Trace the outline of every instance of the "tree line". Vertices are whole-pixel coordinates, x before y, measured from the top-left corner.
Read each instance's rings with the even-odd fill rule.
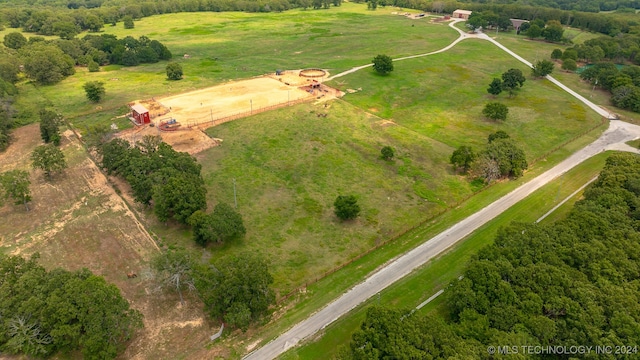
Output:
[[[312,8],[317,9],[340,5],[342,0],[270,0],[264,1],[242,0],[217,0],[197,1],[183,0],[161,1],[147,1],[133,4],[129,1],[115,0],[105,2],[101,0],[35,1],[11,1],[11,6],[0,6],[0,18],[6,26],[44,35],[74,36],[83,31],[97,32],[106,24],[115,24],[126,19],[134,20],[158,14],[205,11],[218,12],[224,11],[277,12],[295,8]],[[469,2],[418,0],[368,0],[369,7],[373,9],[379,6],[390,6],[411,8],[439,13],[451,13],[459,7],[477,12],[490,11],[504,19],[515,18],[530,20],[541,18],[544,22],[555,20],[563,24],[600,33],[625,32],[637,24],[632,17],[634,9],[640,8],[640,0],[601,1],[537,0],[532,2],[507,4],[487,1]],[[610,11],[619,9],[619,13],[599,15],[598,11]]]
[[[184,225],[191,225],[193,229],[193,237],[195,242],[203,246],[213,242],[217,243],[243,236],[246,232],[241,215],[228,205],[219,203],[210,214],[206,213],[207,208],[206,191],[201,173],[201,166],[196,159],[187,153],[175,151],[170,145],[162,141],[160,137],[147,135],[133,145],[123,139],[115,139],[100,146],[99,151],[102,156],[101,164],[108,174],[118,175],[127,180],[131,187],[134,199],[143,205],[151,206],[159,221],[164,222],[172,220]]]
[[[584,199],[577,202],[565,219],[549,224],[513,223],[499,231],[493,244],[481,249],[468,264],[461,280],[455,280],[445,290],[445,315],[431,314],[425,316],[413,314],[408,310],[393,310],[380,307],[370,308],[359,330],[353,334],[351,342],[340,354],[339,359],[435,358],[494,358],[487,351],[488,346],[569,346],[574,345],[625,346],[634,354],[638,353],[640,321],[640,287],[637,280],[640,276],[640,231],[640,157],[633,154],[617,154],[610,157],[599,177],[584,193]]]
[[[592,84],[610,92],[611,94],[611,102],[617,107],[630,110],[636,112],[640,112],[640,67],[636,66],[619,69],[612,63],[598,63],[593,66],[583,71],[580,75],[581,78],[588,81]]]
[[[127,66],[134,66],[143,63],[152,63],[170,59],[172,55],[168,48],[158,41],[142,36],[137,39],[130,36],[120,39],[113,35],[106,34],[98,35],[87,35],[83,38],[49,40],[36,36],[26,39],[20,32],[11,32],[6,34],[3,40],[9,59],[4,62],[0,62],[0,72],[5,73],[6,82],[13,83],[17,82],[20,69],[19,64],[22,63],[24,71],[27,77],[40,84],[54,84],[75,73],[75,65],[88,66],[90,71],[98,71],[100,66],[110,64],[117,64]]]
[[[552,59],[561,60],[563,69],[570,71],[576,71],[578,61],[586,63],[591,65],[579,74],[580,78],[590,83],[594,86],[610,92],[613,105],[623,109],[640,112],[640,66],[628,64],[630,61],[634,64],[640,64],[640,36],[632,34],[625,34],[614,37],[602,37],[586,41],[582,44],[576,45],[565,50],[555,49],[551,55]],[[628,63],[623,66],[618,66],[614,63]]]
[[[9,50],[5,48],[0,48],[0,151],[4,151],[9,145],[11,140],[11,136],[10,132],[14,125],[14,120],[15,110],[12,104],[15,102],[18,91],[15,85],[19,78],[18,75],[20,71],[19,67],[20,63],[18,57]]]

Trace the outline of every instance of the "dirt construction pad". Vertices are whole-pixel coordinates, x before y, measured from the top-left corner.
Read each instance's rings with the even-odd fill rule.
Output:
[[[315,90],[313,94],[293,84],[289,85],[282,80],[270,77],[260,77],[199,90],[163,98],[157,98],[156,101],[160,103],[166,108],[170,109],[165,117],[176,119],[184,127],[203,124],[215,125],[217,120],[241,114],[248,115],[289,103],[295,103],[315,98],[324,94],[321,90]]]
[[[140,126],[120,132],[117,136],[134,143],[146,135],[161,136],[163,140],[177,150],[195,154],[220,143],[220,139],[211,139],[202,130],[206,128],[261,112],[285,106],[313,100],[326,100],[343,95],[339,91],[321,84],[322,80],[328,76],[328,72],[321,70],[325,76],[311,78],[300,75],[300,69],[234,82],[162,98],[149,99],[130,103],[141,103],[148,109],[154,126]],[[160,131],[159,125],[175,118],[177,124],[172,127],[172,131]]]

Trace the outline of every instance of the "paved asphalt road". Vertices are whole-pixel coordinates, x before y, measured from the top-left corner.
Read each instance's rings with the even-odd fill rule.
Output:
[[[370,276],[364,281],[355,286],[325,307],[264,346],[247,355],[244,360],[263,360],[275,358],[299,342],[324,328],[360,304],[451,247],[471,233],[535,191],[546,184],[592,156],[605,150],[619,150],[640,153],[637,149],[633,148],[623,143],[640,137],[640,127],[619,121],[611,121],[608,130],[598,139],[549,170],[509,193],[483,209],[463,220],[396,259]],[[556,81],[550,79],[603,116],[608,117],[609,113]],[[521,61],[530,64],[484,34],[480,34],[475,37],[491,41]],[[462,35],[456,42],[470,37],[467,33]],[[365,68],[369,65],[353,69]]]

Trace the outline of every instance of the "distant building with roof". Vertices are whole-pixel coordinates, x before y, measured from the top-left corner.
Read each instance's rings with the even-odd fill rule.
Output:
[[[455,18],[463,19],[468,20],[470,15],[471,15],[472,11],[459,9],[454,11],[452,17]]]
[[[529,22],[528,20],[518,19],[510,19],[512,25],[515,30],[519,32],[520,30],[520,28],[523,23],[527,23]]]

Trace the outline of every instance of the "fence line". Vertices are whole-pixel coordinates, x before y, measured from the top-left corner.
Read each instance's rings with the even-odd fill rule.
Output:
[[[387,240],[368,249],[336,267],[326,271],[321,275],[297,287],[293,290],[277,299],[277,304],[279,304],[296,294],[300,293],[310,285],[314,284],[369,254],[374,251],[394,241],[408,233],[422,226],[428,222],[432,221],[447,212],[461,205],[468,200],[493,186],[493,182],[478,191],[468,195],[452,204],[447,206],[431,216],[408,228],[402,230]],[[563,147],[603,125],[608,120],[603,117],[600,123],[594,126],[566,141],[539,157],[533,160],[533,164],[555,152]]]
[[[207,116],[199,118],[208,120],[203,121],[190,121],[184,125],[189,128],[196,127],[201,127],[206,128],[222,124],[231,121],[250,116],[256,114],[276,109],[313,101],[319,99],[325,95],[324,93],[322,96],[311,96],[288,101],[272,105],[260,107],[248,111],[244,111],[229,115],[209,120]],[[335,91],[338,95],[339,90],[330,89],[324,92]]]
[[[601,117],[600,123],[575,136],[559,145],[544,154],[533,160],[532,165],[539,161],[547,157],[561,148],[578,139],[586,135],[601,126],[605,124],[609,120],[603,117]]]

